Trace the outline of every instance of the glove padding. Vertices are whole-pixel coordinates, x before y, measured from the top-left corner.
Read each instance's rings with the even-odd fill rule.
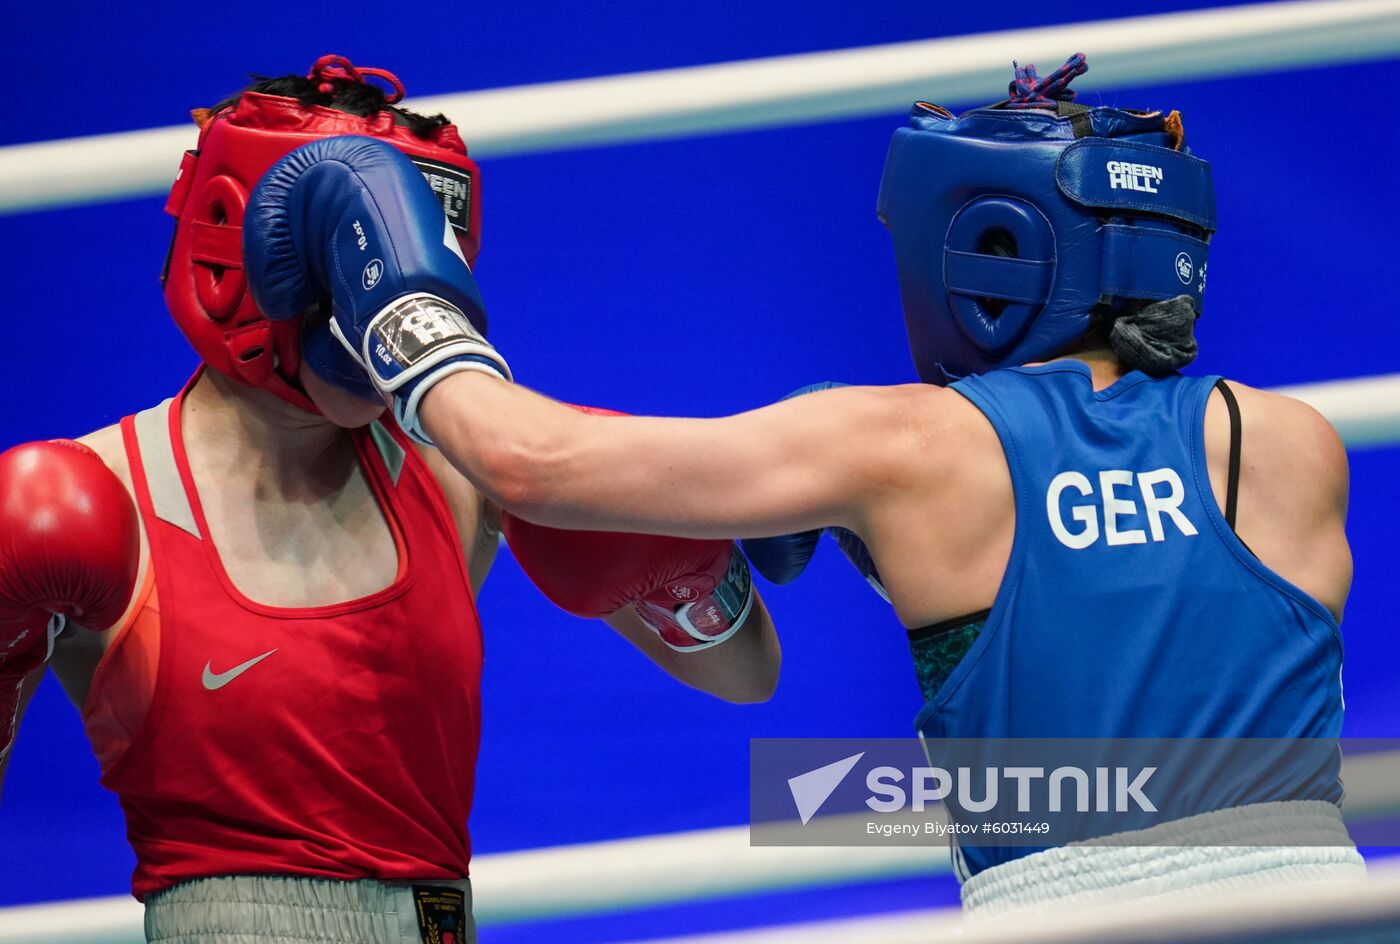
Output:
[[[382,406],[385,398],[377,390],[359,359],[350,353],[337,335],[332,332],[332,321],[306,327],[303,331],[300,344],[302,360],[315,374],[332,385],[363,400]]]
[[[401,426],[417,440],[429,443],[416,414],[423,394],[442,377],[461,370],[482,370],[510,379],[508,364],[485,339],[486,319],[479,292],[440,204],[412,161],[389,143],[362,136],[339,136],[315,140],[285,155],[259,180],[250,197],[243,228],[245,269],[250,289],[261,310],[272,320],[289,320],[330,299],[330,333],[341,342],[379,394],[389,401]],[[367,388],[327,354],[313,324],[306,333],[313,347],[308,365],[327,381],[362,397]]]
[[[139,524],[136,510],[123,484],[94,451],[78,442],[64,441],[26,443],[0,454],[0,560],[0,760],[6,755],[13,737],[21,684],[29,673],[45,664],[51,653],[53,642],[69,618],[89,628],[104,630],[119,620],[134,590],[139,560]]]
[[[889,596],[882,583],[870,552],[858,535],[844,528],[832,527],[785,535],[741,540],[743,549],[755,570],[771,582],[780,585],[793,581],[804,571],[816,550],[820,538],[824,532],[831,536],[847,558],[878,594],[888,602]],[[788,394],[783,400],[821,391],[849,386],[839,382],[828,381],[810,385]]]
[[[804,571],[815,551],[821,536],[826,534],[832,537],[848,560],[886,602],[891,601],[868,549],[859,536],[845,528],[832,527],[793,534],[754,539],[743,539],[741,543],[744,551],[755,570],[770,582],[780,585],[793,581]]]
[[[560,530],[533,524],[507,513],[502,514],[502,531],[521,568],[546,597],[564,610],[585,618],[602,618],[632,604],[642,620],[672,649],[688,653],[713,647],[735,634],[751,612],[754,598],[749,566],[733,541],[692,539],[628,533]],[[584,412],[602,415],[623,415],[594,408],[574,407]]]

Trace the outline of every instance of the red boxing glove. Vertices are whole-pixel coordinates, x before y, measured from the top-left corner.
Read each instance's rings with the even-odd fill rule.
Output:
[[[27,674],[47,661],[53,640],[69,617],[92,629],[104,629],[119,621],[134,588],[139,560],[139,526],[136,510],[122,483],[94,451],[79,443],[65,440],[24,444],[0,454],[0,757],[4,756],[12,740],[20,685]]]
[[[626,533],[560,530],[535,525],[504,512],[501,529],[522,570],[549,600],[568,612],[587,618],[602,618],[630,604],[667,645],[679,651],[694,651],[718,644],[737,632],[753,606],[753,587],[747,561],[732,540],[701,540]],[[575,407],[583,412],[601,415],[624,415],[603,409]]]

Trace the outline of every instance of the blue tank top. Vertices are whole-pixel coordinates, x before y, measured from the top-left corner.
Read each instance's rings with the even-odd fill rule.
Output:
[[[1322,604],[1265,567],[1237,537],[1214,500],[1207,468],[1204,433],[1205,405],[1218,377],[1151,377],[1136,371],[1096,393],[1087,365],[1074,360],[1040,366],[996,370],[952,385],[988,418],[1001,440],[1015,492],[1016,521],[1012,552],[993,606],[980,625],[962,630],[971,644],[924,706],[915,723],[925,738],[1334,738],[1340,735],[1342,715],[1340,630]],[[1324,769],[1263,776],[1257,783],[1233,784],[1228,806],[1286,798],[1340,801],[1341,789],[1333,764]],[[1029,848],[965,848],[961,852],[967,875],[1036,850]]]

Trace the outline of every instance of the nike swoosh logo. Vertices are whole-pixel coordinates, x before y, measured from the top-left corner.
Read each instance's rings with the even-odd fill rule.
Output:
[[[204,688],[209,691],[214,691],[223,687],[255,665],[279,650],[273,649],[249,660],[222,673],[216,673],[212,671],[212,662],[207,662],[202,674],[202,683]]]

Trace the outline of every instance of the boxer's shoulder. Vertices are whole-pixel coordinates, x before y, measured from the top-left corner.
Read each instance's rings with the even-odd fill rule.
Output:
[[[1226,382],[1239,405],[1242,481],[1257,480],[1258,484],[1296,492],[1298,498],[1333,503],[1345,500],[1348,481],[1348,465],[1344,445],[1334,427],[1318,410],[1301,400],[1279,393],[1257,389],[1233,380]],[[1208,404],[1206,422],[1208,456],[1213,461],[1228,461],[1230,418],[1228,408],[1220,391],[1213,392]]]
[[[1313,596],[1340,619],[1351,583],[1352,565],[1345,530],[1348,496],[1348,465],[1344,447],[1335,429],[1315,408],[1297,399],[1229,381],[1228,385],[1238,403],[1240,422],[1236,533],[1255,556],[1276,573]],[[1227,508],[1231,420],[1224,396],[1216,389],[1207,405],[1205,437],[1211,483],[1217,502]]]
[[[75,705],[81,709],[85,702],[96,668],[114,641],[120,637],[127,623],[135,619],[149,586],[147,580],[150,558],[144,522],[138,516],[139,558],[137,578],[133,591],[133,599],[120,625],[106,632],[66,632],[57,640],[49,666]],[[124,443],[120,424],[113,424],[75,438],[95,452],[122,483],[134,503],[136,498],[131,469]]]
[[[130,492],[132,488],[131,473],[120,424],[113,424],[76,438],[76,440],[91,448],[122,481]]]
[[[139,505],[130,462],[120,424],[111,424],[76,439],[93,450],[124,486],[133,503]],[[140,541],[140,561],[137,584],[138,590],[143,585],[147,569],[150,565],[148,541],[145,522],[138,516],[138,533]]]
[[[877,390],[883,416],[883,433],[891,436],[890,460],[923,480],[951,477],[961,478],[966,470],[985,468],[986,463],[1001,464],[1004,458],[998,434],[986,417],[973,403],[953,389],[920,383],[868,389]]]
[[[857,472],[867,514],[901,522],[897,531],[912,522],[938,521],[941,535],[958,535],[958,541],[943,542],[949,547],[985,546],[991,537],[1009,528],[1013,503],[1010,474],[999,436],[984,414],[970,401],[953,389],[926,384],[910,384],[886,387],[850,388],[867,403],[855,406],[851,421],[845,424],[862,442]]]

